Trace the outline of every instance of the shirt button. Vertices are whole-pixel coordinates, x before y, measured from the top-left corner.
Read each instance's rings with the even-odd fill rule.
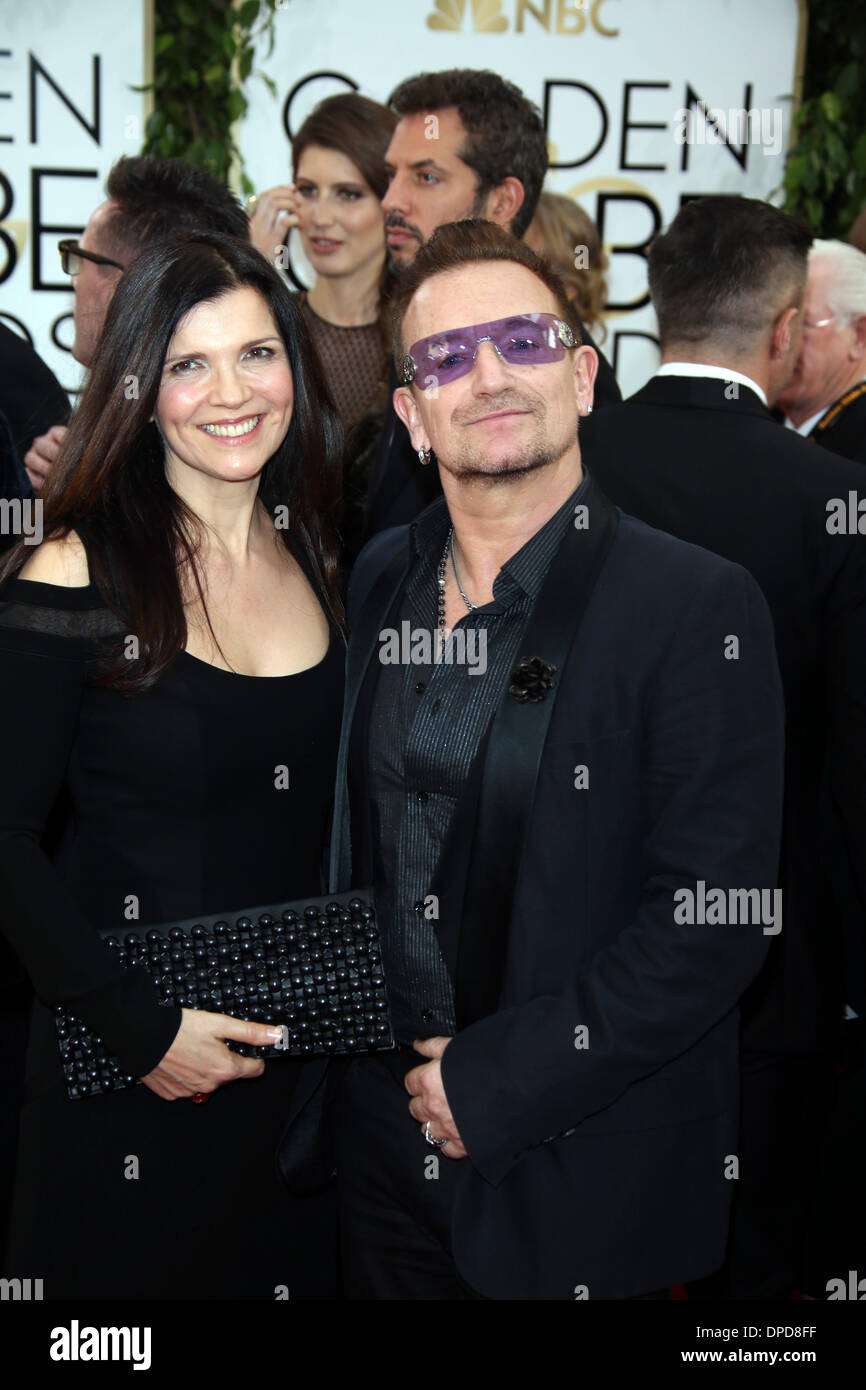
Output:
[[[424,692],[425,688],[425,683],[422,681],[418,681],[415,685],[414,689],[416,693],[420,695]]]
[[[437,699],[432,706],[432,712],[433,714],[437,713],[440,707],[441,701]]]
[[[429,1009],[423,1009],[421,1015],[422,1020],[425,1024],[429,1024],[433,1021],[434,1015],[433,1011]]]
[[[416,795],[416,799],[418,803],[422,804],[426,804],[429,798],[427,791],[419,791]]]

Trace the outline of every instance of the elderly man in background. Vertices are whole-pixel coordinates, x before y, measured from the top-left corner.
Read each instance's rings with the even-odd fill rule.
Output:
[[[775,404],[784,411],[788,427],[828,449],[860,463],[866,463],[866,255],[855,247],[837,240],[815,240],[810,251],[800,352],[793,376]]]

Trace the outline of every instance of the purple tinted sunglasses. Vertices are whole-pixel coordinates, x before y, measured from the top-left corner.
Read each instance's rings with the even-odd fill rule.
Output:
[[[426,388],[431,376],[437,385],[445,385],[472,371],[479,343],[490,340],[502,359],[512,365],[538,365],[561,360],[567,350],[577,346],[573,332],[568,324],[553,314],[535,313],[510,316],[499,320],[451,330],[420,340],[411,346],[409,354],[403,358],[399,375],[400,381],[407,386],[420,376]]]

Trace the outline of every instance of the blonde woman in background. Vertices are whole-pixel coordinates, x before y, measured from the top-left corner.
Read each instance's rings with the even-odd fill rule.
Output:
[[[547,260],[563,280],[569,298],[577,310],[579,318],[599,341],[604,341],[606,333],[603,317],[607,296],[606,272],[609,261],[603,250],[598,229],[578,203],[566,196],[545,192],[540,197],[534,218],[523,238],[530,248]],[[578,256],[578,249],[584,249],[584,255]]]

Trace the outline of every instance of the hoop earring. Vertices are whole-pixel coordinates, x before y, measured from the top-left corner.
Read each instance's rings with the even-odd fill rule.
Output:
[[[420,464],[423,466],[429,465],[432,457],[432,450],[421,447],[418,448],[417,453]]]

